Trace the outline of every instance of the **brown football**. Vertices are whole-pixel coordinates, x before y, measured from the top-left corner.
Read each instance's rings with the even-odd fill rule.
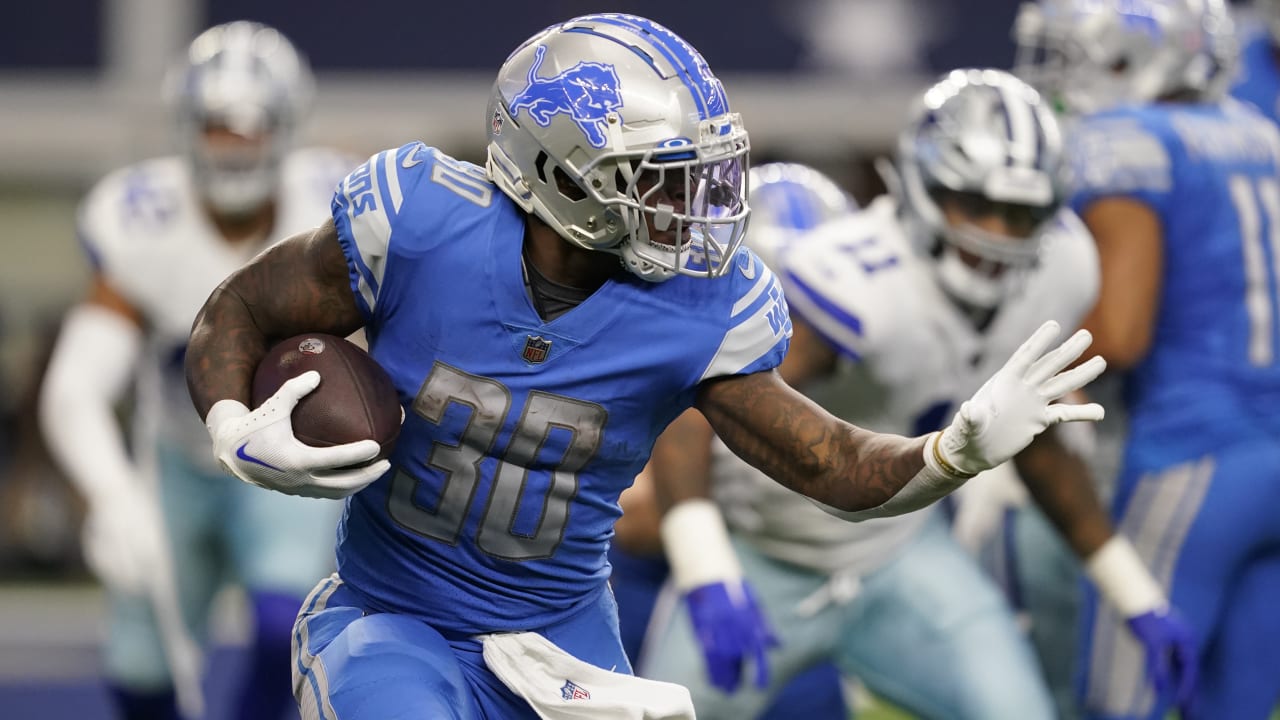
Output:
[[[382,448],[378,458],[386,458],[391,452],[400,432],[401,408],[393,382],[385,370],[361,348],[343,338],[326,334],[313,333],[292,337],[273,346],[259,364],[253,379],[252,401],[255,408],[274,394],[285,381],[314,369],[322,377],[318,387],[302,399],[294,409],[291,418],[295,437],[308,445],[325,447],[368,439],[376,440]]]

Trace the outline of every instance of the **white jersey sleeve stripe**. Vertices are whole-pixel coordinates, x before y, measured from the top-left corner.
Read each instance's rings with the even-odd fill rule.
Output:
[[[767,267],[753,256],[748,257],[748,266],[762,273],[750,290],[735,303],[731,311],[731,317],[736,317],[750,307],[772,284],[775,276]]]
[[[390,220],[384,208],[374,198],[381,194],[377,177],[379,173],[374,171],[380,160],[380,156],[375,156],[362,167],[347,177],[343,183],[343,191],[346,199],[347,213],[353,237],[362,251],[367,248],[377,248],[385,250],[390,234]]]
[[[386,167],[383,159],[389,156],[394,160],[395,152],[388,151],[372,157],[343,180],[337,197],[336,220],[339,215],[344,222],[339,224],[339,234],[346,249],[346,253],[356,270],[355,288],[369,311],[373,312],[383,278],[395,211],[385,178]],[[344,233],[343,224],[349,229]]]
[[[403,202],[403,197],[400,185],[398,171],[397,153],[393,151],[385,151],[383,155],[383,167],[382,176],[385,181],[384,199],[389,198],[390,215],[393,217],[397,215]]]
[[[780,284],[775,281],[766,283],[767,289],[757,293],[754,288],[748,294],[754,294],[761,300],[751,306],[750,311],[735,315],[733,323],[700,380],[751,371],[750,367],[791,336],[792,326]]]

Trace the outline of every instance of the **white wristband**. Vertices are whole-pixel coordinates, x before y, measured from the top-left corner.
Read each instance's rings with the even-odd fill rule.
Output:
[[[1085,561],[1084,570],[1106,601],[1125,618],[1131,618],[1144,613],[1167,607],[1167,602],[1164,592],[1128,539],[1116,533]]]
[[[945,451],[942,444],[944,431],[937,431],[932,433],[927,437],[924,452],[924,458],[927,468],[938,474],[947,480],[963,482],[976,476],[977,473],[962,471],[945,457]]]
[[[676,589],[683,591],[713,583],[740,579],[742,575],[741,567],[730,542],[728,532],[720,511],[712,501],[705,499],[683,501],[666,512],[661,523],[660,532]]]

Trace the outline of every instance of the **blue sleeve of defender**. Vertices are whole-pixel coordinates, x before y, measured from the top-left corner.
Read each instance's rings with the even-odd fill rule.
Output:
[[[339,240],[348,262],[351,286],[366,320],[371,320],[377,311],[380,290],[384,279],[391,241],[407,191],[424,171],[429,150],[422,142],[416,142],[375,154],[349,174],[339,184],[334,195],[331,209]]]
[[[1085,119],[1071,136],[1069,178],[1072,209],[1081,214],[1095,201],[1105,198],[1130,198],[1146,205],[1162,215],[1172,197],[1174,166],[1168,136],[1138,114],[1109,114]]]

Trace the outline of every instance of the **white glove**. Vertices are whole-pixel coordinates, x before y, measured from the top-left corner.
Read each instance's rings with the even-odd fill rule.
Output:
[[[1106,362],[1098,355],[1070,370],[1063,370],[1078,358],[1091,343],[1091,334],[1082,328],[1052,351],[1046,352],[1060,330],[1058,323],[1049,321],[1042,325],[976,393],[971,399],[962,404],[951,424],[942,433],[934,448],[938,464],[957,477],[971,476],[1005,462],[1027,446],[1036,435],[1055,423],[1084,420],[1100,421],[1105,410],[1098,403],[1070,404],[1051,402],[1091,382],[1105,370]]]
[[[91,571],[107,588],[128,595],[145,596],[151,579],[162,561],[161,545],[167,541],[163,522],[155,501],[135,483],[127,483],[104,490],[91,498],[82,531],[84,557]]]
[[[372,439],[322,448],[306,445],[293,436],[291,413],[299,401],[318,386],[321,380],[317,372],[309,371],[285,382],[276,393],[255,410],[251,411],[237,400],[223,399],[214,404],[206,418],[206,425],[212,437],[215,456],[227,471],[245,482],[291,495],[335,499],[355,493],[388,471],[390,464],[386,459],[367,464],[379,454],[379,444]]]

